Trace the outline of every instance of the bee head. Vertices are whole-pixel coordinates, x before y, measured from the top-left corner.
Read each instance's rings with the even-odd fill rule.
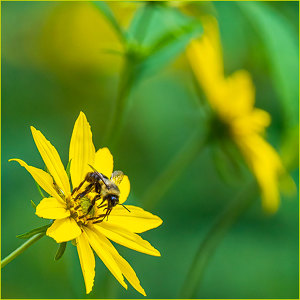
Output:
[[[108,204],[108,206],[112,208],[112,207],[116,206],[119,202],[119,196],[113,194],[109,194],[103,198],[105,199],[103,200],[107,200]]]

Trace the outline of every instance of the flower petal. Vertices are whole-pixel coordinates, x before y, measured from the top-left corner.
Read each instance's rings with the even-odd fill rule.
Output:
[[[115,249],[107,239],[99,232],[94,230],[94,227],[88,228],[87,227],[83,229],[86,233],[90,244],[99,257],[114,276],[126,290],[127,286],[125,282],[121,271],[118,265],[114,259],[111,254],[112,251],[116,251]]]
[[[106,147],[105,147],[98,150],[95,155],[94,165],[93,165],[96,170],[101,173],[105,175],[109,178],[110,178],[113,171],[113,157],[108,148]]]
[[[159,226],[162,224],[162,220],[159,217],[148,212],[139,207],[128,205],[126,206],[130,212],[127,211],[124,207],[118,206],[115,207],[110,214],[107,222],[110,224],[116,225],[124,228],[135,233],[141,233]]]
[[[52,198],[45,198],[41,200],[41,201],[36,208],[36,215],[43,218],[50,219],[62,219],[67,217],[70,216],[70,211],[66,209],[66,204],[59,201],[55,198],[51,197]]]
[[[42,133],[31,126],[31,129],[34,140],[40,154],[55,182],[65,195],[66,196],[70,195],[70,186],[68,177],[60,158],[60,157],[54,146],[46,139]]]
[[[118,187],[119,187],[120,193],[119,202],[120,204],[124,203],[127,199],[130,192],[130,183],[129,179],[127,175],[124,175],[124,176],[121,182]]]
[[[102,223],[94,225],[95,231],[104,235],[111,240],[124,246],[143,253],[155,256],[160,256],[160,252],[156,249],[147,241],[143,239],[138,235],[127,230],[119,226],[113,225],[106,222],[102,222]]]
[[[40,186],[49,194],[54,197],[59,201],[64,204],[64,201],[58,194],[55,190],[53,186],[53,180],[51,176],[46,172],[40,169],[30,166],[29,166],[23,161],[19,159],[11,159],[8,161],[16,161],[28,171],[32,176],[39,186]]]
[[[46,233],[47,235],[51,237],[58,243],[66,242],[72,240],[76,238],[81,234],[81,230],[79,226],[77,224],[74,219],[69,217],[70,218],[67,218],[55,220],[51,227],[49,227]]]
[[[118,252],[116,250],[116,254],[115,252],[111,252],[111,253],[119,267],[121,271],[125,277],[134,288],[140,293],[144,296],[146,296],[146,294],[144,290],[140,284],[140,282],[135,272],[127,261],[121,256],[120,256]]]
[[[88,122],[83,112],[80,112],[79,116],[76,121],[74,127],[71,139],[69,153],[69,161],[71,161],[70,170],[73,188],[77,187],[84,179],[86,174],[91,170],[88,164],[93,164],[95,155],[95,149],[92,140],[92,133]]]
[[[90,293],[94,284],[95,270],[95,259],[94,254],[89,244],[88,239],[88,238],[85,232],[83,231],[81,235],[79,235],[76,239],[76,244],[81,266],[82,271],[86,288],[86,294]]]

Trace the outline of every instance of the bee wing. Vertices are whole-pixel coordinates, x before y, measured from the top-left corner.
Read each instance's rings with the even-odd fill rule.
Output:
[[[115,171],[112,173],[111,180],[117,185],[119,185],[121,183],[124,176],[124,173],[121,171]]]

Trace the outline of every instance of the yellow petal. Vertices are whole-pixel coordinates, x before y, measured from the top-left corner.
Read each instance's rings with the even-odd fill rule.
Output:
[[[126,205],[130,212],[127,211],[124,207],[120,206],[116,206],[112,211],[109,217],[107,223],[111,224],[126,228],[126,229],[135,233],[141,233],[159,226],[162,224],[162,220],[158,217],[146,211],[139,207],[128,205]]]
[[[95,231],[93,227],[89,228],[85,227],[84,230],[86,233],[90,244],[99,257],[114,276],[125,289],[127,289],[127,286],[125,282],[121,271],[118,265],[114,259],[111,253],[112,251],[116,251],[115,249],[107,239],[100,233]]]
[[[39,204],[36,208],[36,215],[43,218],[50,219],[62,219],[67,217],[70,216],[70,211],[66,209],[66,204],[59,201],[55,198],[51,197],[52,198],[44,198]]]
[[[250,73],[244,70],[238,70],[225,79],[224,84],[224,90],[223,94],[220,94],[220,101],[219,106],[223,105],[222,106],[222,113],[226,116],[232,118],[242,116],[244,116],[252,111],[255,100],[255,90],[253,82]]]
[[[119,187],[120,193],[119,202],[120,204],[124,203],[127,199],[130,192],[130,183],[129,179],[127,175],[124,175],[124,176],[121,182],[118,187]]]
[[[197,79],[207,96],[209,101],[214,102],[216,96],[217,88],[224,77],[222,51],[221,47],[219,34],[217,20],[211,17],[203,18],[204,34],[198,39],[191,42],[186,51],[190,64]]]
[[[55,222],[48,229],[46,233],[47,235],[51,237],[58,243],[66,242],[72,240],[76,238],[81,234],[81,230],[79,226],[77,224],[74,219],[69,217],[70,218],[66,218],[53,221]]]
[[[279,178],[285,171],[280,160],[280,158],[275,149],[260,136],[256,134],[247,137],[238,141],[237,141],[240,148],[244,156],[246,161],[254,175],[260,188],[263,207],[265,211],[272,213],[276,212],[278,208],[279,204],[280,197],[279,190]]]
[[[129,231],[124,228],[104,222],[94,225],[94,229],[97,233],[101,233],[111,240],[115,242],[124,246],[143,253],[155,256],[160,256],[159,251],[152,246],[149,242],[143,239],[138,235]]]
[[[36,145],[47,167],[55,182],[62,191],[65,196],[70,195],[70,187],[69,180],[59,155],[53,145],[46,139],[42,133],[31,126],[32,134]]]
[[[94,168],[99,172],[105,175],[109,178],[110,178],[113,171],[113,157],[108,148],[106,147],[105,147],[98,150],[95,155]]]
[[[74,188],[78,186],[84,179],[87,173],[91,171],[90,167],[87,165],[89,164],[93,165],[94,161],[95,153],[95,149],[92,140],[92,133],[88,122],[83,112],[80,112],[79,116],[76,121],[74,127],[71,139],[69,153],[69,161],[71,160],[70,170],[72,183]]]
[[[40,169],[30,166],[29,166],[23,161],[19,159],[11,159],[8,161],[16,161],[28,171],[32,176],[39,186],[40,186],[49,194],[54,197],[59,201],[64,204],[64,201],[58,194],[55,190],[53,186],[53,180],[51,176],[46,172]]]
[[[84,230],[80,236],[76,238],[76,244],[79,257],[82,271],[86,288],[86,294],[90,293],[94,284],[95,270],[95,260],[93,252],[89,244],[88,239]]]
[[[140,284],[140,282],[135,272],[127,261],[121,256],[119,254],[117,251],[112,251],[111,253],[113,257],[118,265],[121,271],[125,277],[134,288],[140,293],[145,296],[146,296],[146,294],[144,290]]]

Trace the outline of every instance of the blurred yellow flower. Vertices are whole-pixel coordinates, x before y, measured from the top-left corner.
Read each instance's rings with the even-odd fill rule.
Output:
[[[263,206],[264,209],[269,212],[275,212],[278,208],[280,198],[278,185],[280,177],[284,176],[292,188],[294,184],[286,172],[276,151],[263,137],[266,128],[270,123],[270,115],[265,111],[254,107],[255,97],[255,89],[249,73],[244,70],[239,70],[235,72],[230,76],[225,78],[224,71],[222,53],[217,21],[211,17],[203,18],[204,33],[201,38],[192,41],[187,49],[187,55],[193,71],[198,81],[201,86],[212,109],[223,126],[222,132],[226,132],[237,146],[242,154],[248,166],[252,171],[260,188]]]
[[[16,161],[28,171],[34,179],[50,196],[43,199],[36,208],[36,213],[39,217],[55,220],[45,233],[59,243],[75,240],[86,287],[86,293],[90,293],[94,284],[95,270],[95,260],[92,248],[122,286],[127,289],[123,275],[136,290],[145,296],[146,294],[140,283],[134,271],[129,264],[117,251],[111,243],[109,239],[124,246],[143,253],[155,256],[161,255],[149,242],[141,238],[138,234],[159,226],[163,222],[160,218],[136,206],[126,205],[127,210],[120,205],[113,208],[108,218],[103,218],[106,209],[100,205],[100,198],[89,212],[88,210],[96,194],[94,189],[85,196],[79,194],[86,190],[84,185],[78,190],[71,191],[69,180],[58,153],[41,132],[31,127],[34,140],[39,151],[49,172],[27,165],[24,161],[17,159],[10,159]],[[93,144],[90,126],[85,115],[81,112],[74,126],[69,152],[70,174],[73,187],[78,187],[85,177],[87,173],[91,171],[90,164],[98,171],[109,178],[113,172],[113,158],[108,148],[101,148],[96,152]],[[124,175],[122,181],[117,184],[120,191],[119,204],[124,204],[130,192],[130,185],[128,177]]]

